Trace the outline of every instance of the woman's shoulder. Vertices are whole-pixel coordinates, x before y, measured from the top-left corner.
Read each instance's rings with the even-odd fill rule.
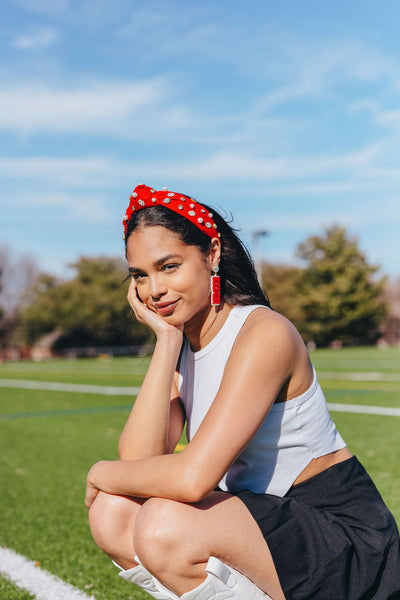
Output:
[[[313,373],[306,346],[294,325],[283,315],[265,307],[258,307],[250,312],[234,342],[228,362],[229,374],[233,373],[232,382],[240,368],[252,382],[253,390],[258,385],[267,386],[269,390],[275,389],[277,401],[283,401],[299,395],[308,389],[313,379]]]
[[[267,307],[261,306],[254,308],[247,317],[237,338],[239,344],[249,345],[254,346],[260,350],[269,351],[280,349],[286,350],[288,353],[291,349],[295,350],[300,347],[305,349],[303,341],[295,326],[283,315]]]
[[[247,317],[243,326],[243,331],[258,330],[277,332],[288,332],[299,335],[296,328],[292,322],[280,313],[266,306],[257,305],[252,307],[253,309]]]

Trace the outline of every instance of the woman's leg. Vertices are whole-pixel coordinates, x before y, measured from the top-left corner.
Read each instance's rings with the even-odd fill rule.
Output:
[[[137,555],[145,567],[166,586],[180,595],[197,587],[206,577],[205,566],[210,556],[214,556],[246,576],[275,600],[285,600],[269,550],[256,523],[243,503],[237,498],[226,493],[214,492],[201,502],[192,505],[159,498],[137,499],[111,495],[100,492],[89,511],[90,528],[95,541],[100,548],[124,569],[130,569],[138,564],[133,557]]]
[[[133,567],[137,564],[134,558],[136,553],[133,543],[133,536],[136,517],[145,500],[143,499],[135,499],[122,496],[111,495],[100,491],[89,511],[89,522],[92,534],[95,541],[99,548],[124,569],[129,569]]]
[[[243,503],[237,498],[221,492],[213,492],[204,500],[196,504],[186,504],[170,500],[155,498],[148,500],[137,510],[133,534],[133,544],[136,553],[143,565],[160,581],[179,596],[199,586],[206,577],[205,566],[210,556],[214,556],[252,580],[258,586],[275,600],[285,600],[270,552],[257,524]]]

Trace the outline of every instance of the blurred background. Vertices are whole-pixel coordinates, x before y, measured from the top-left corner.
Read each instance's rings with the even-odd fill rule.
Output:
[[[400,161],[400,39],[398,32],[400,5],[394,0],[323,3],[311,0],[191,2],[180,0],[2,0],[0,11],[0,215],[0,358],[7,359],[147,353],[152,344],[146,331],[132,321],[127,306],[121,220],[132,190],[140,182],[187,193],[233,217],[233,223],[255,258],[260,278],[273,306],[295,322],[309,347],[400,343]]]
[[[87,600],[144,600],[147,596],[117,577],[115,567],[97,548],[90,535],[83,498],[87,471],[96,460],[117,458],[118,439],[148,366],[153,342],[147,330],[133,320],[126,298],[128,284],[121,222],[132,191],[139,182],[184,193],[219,209],[233,224],[254,257],[259,277],[274,307],[296,324],[309,348],[331,412],[341,434],[371,474],[387,504],[400,524],[400,449],[399,444],[400,388],[400,3],[396,0],[300,0],[201,0],[1,0],[0,9],[0,599],[19,600],[45,597],[24,568],[15,569],[15,560],[30,559],[39,579],[46,571],[58,577],[51,584],[72,583]],[[78,598],[76,588],[66,594],[55,591],[52,597]],[[4,555],[11,556],[9,569],[4,566]]]

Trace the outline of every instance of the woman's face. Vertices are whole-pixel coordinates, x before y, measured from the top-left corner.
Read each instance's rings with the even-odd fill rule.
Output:
[[[209,256],[205,257],[197,246],[188,246],[174,233],[164,227],[152,226],[135,230],[128,239],[126,249],[126,254],[130,272],[136,281],[139,298],[152,310],[164,318],[170,323],[176,325],[186,323],[210,305],[210,285],[211,267],[218,263],[220,245],[213,242]]]

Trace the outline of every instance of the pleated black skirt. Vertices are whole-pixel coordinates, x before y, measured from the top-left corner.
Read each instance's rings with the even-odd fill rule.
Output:
[[[384,503],[376,487],[355,456],[332,467],[299,485],[292,487],[284,497],[267,494],[256,494],[247,490],[237,494],[256,520],[271,551],[286,600],[400,600],[400,546],[398,529],[392,515]]]

